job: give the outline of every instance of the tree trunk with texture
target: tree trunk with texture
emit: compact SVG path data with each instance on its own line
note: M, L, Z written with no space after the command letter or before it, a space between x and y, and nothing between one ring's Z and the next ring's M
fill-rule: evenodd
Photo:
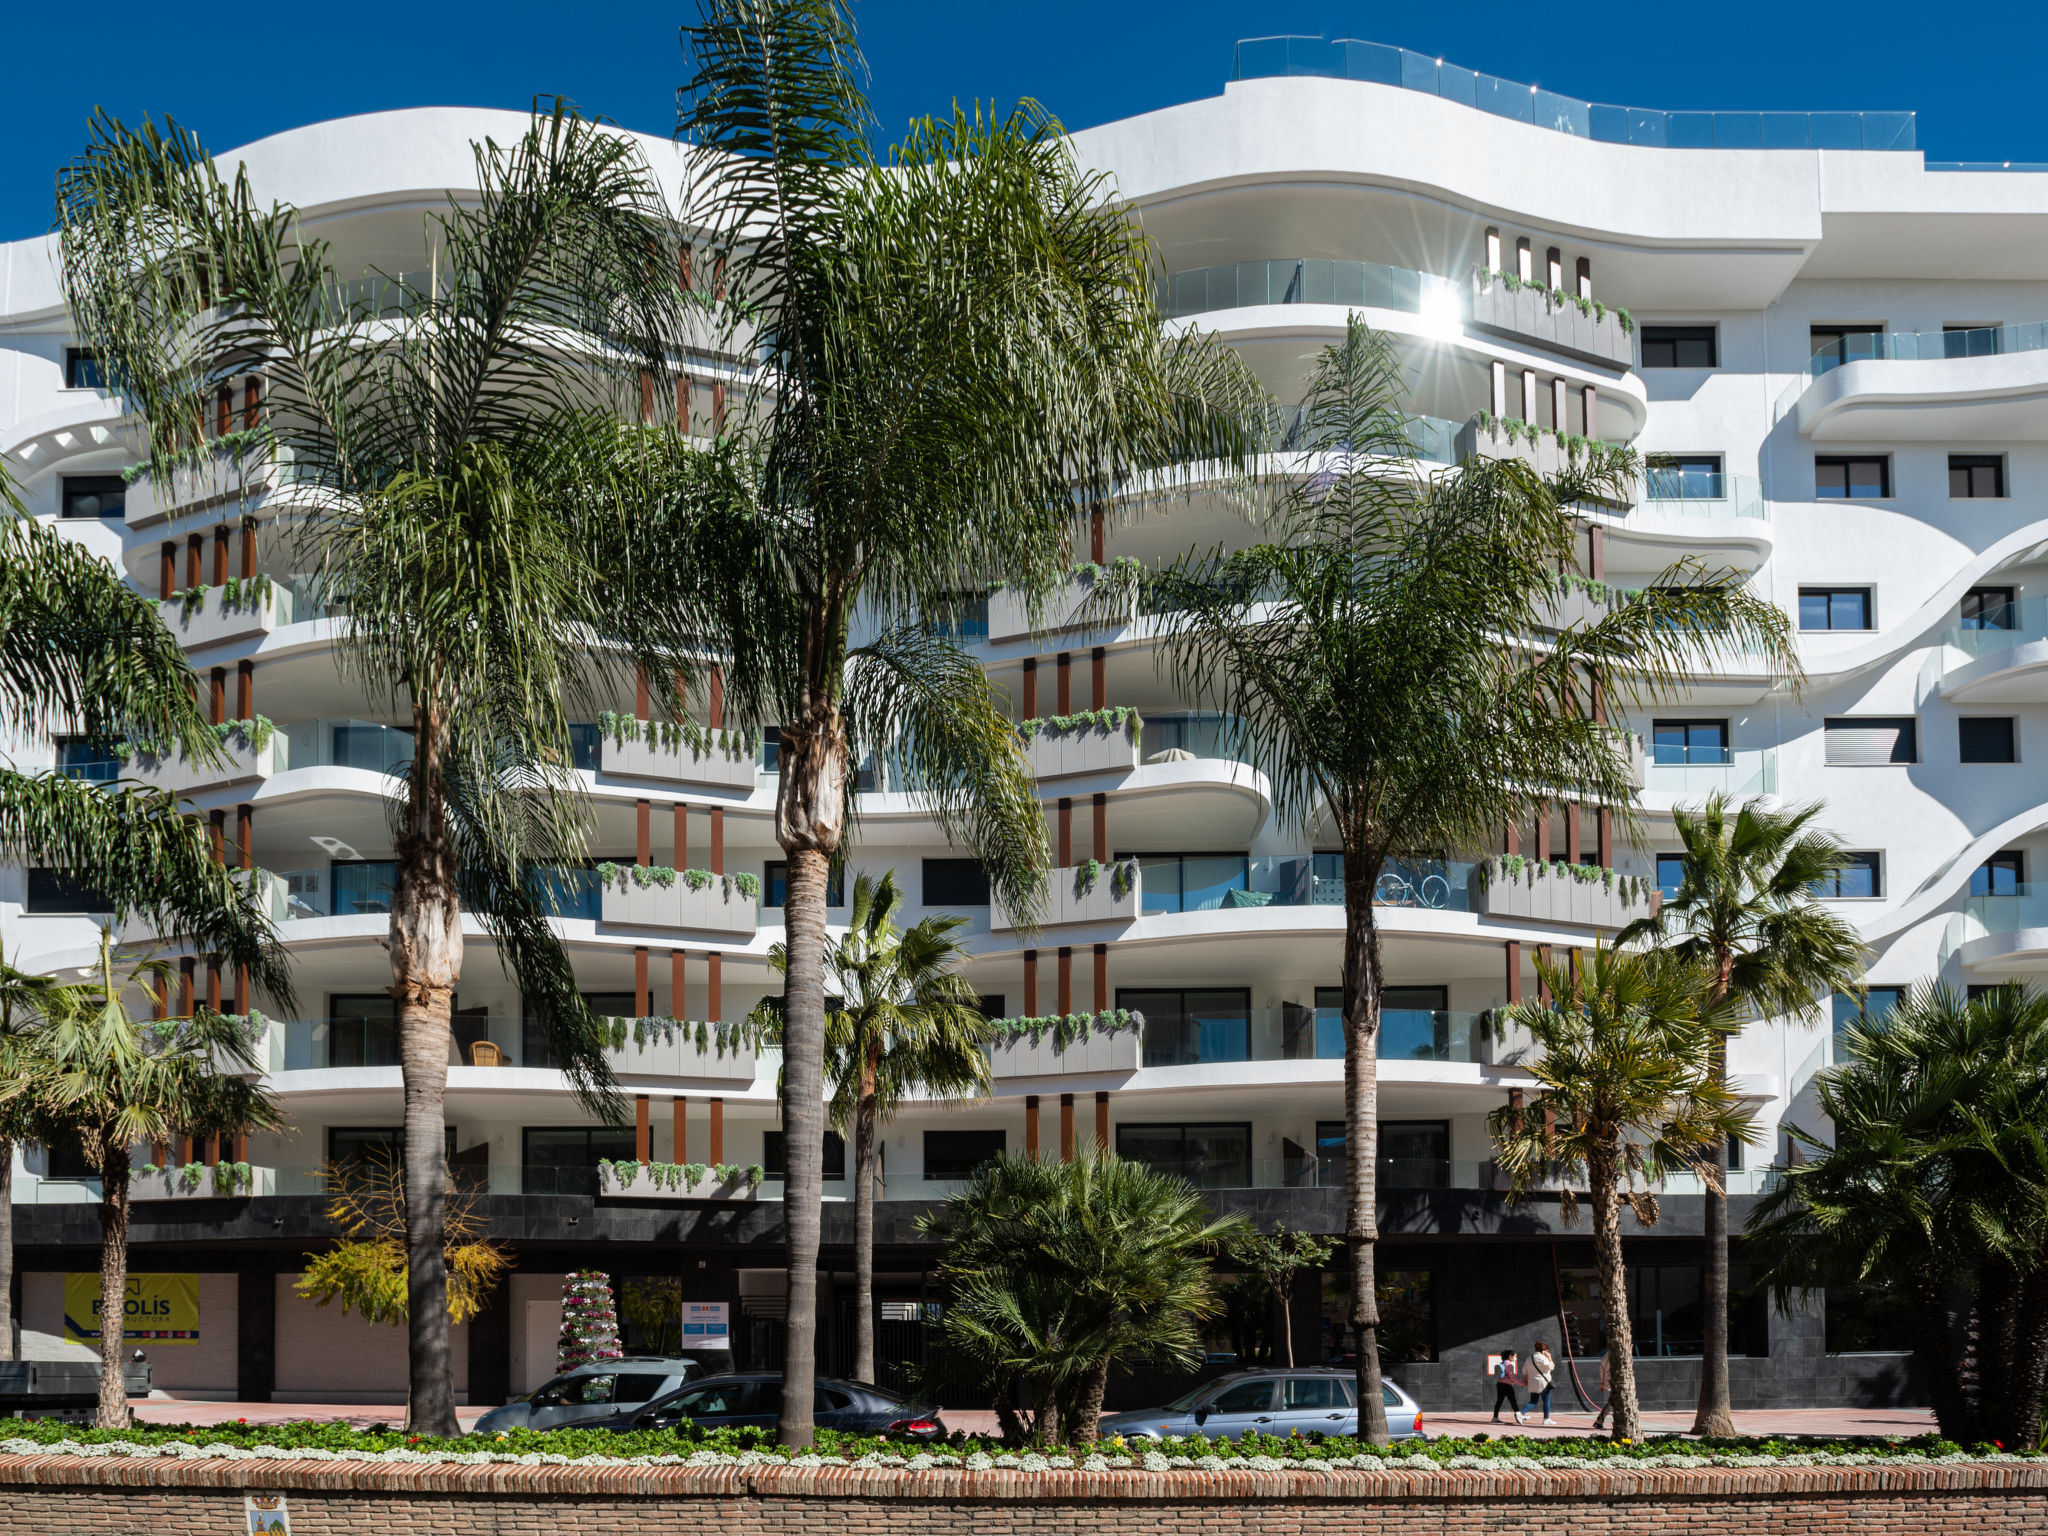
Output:
M1906 1288L1915 1355L1923 1375L1940 1432L1946 1437L1967 1445L1976 1439L1977 1421L1962 1378L1962 1361L1955 1346L1946 1284L1922 1277L1909 1277Z
M1703 1437L1732 1438L1736 1432L1732 1419L1728 1356L1729 1264L1728 1210L1725 1183L1727 1148L1725 1143L1714 1150L1713 1159L1722 1174L1703 1192L1702 1347L1700 1390L1693 1433ZM1714 1081L1725 1086L1727 1075L1726 1038L1716 1036L1713 1048ZM1714 995L1717 1002L1727 994L1732 974L1733 956L1723 956Z
M998 1422L999 1430L1006 1444L1016 1446L1024 1444L1026 1435L1022 1421L1018 1415L1012 1392L1012 1381L1007 1377L994 1388L992 1395L992 1408Z
M411 817L395 844L397 867L389 929L403 1095L403 1146L409 1383L407 1429L411 1434L457 1436L445 1255L447 1191L445 1098L453 995L462 969L463 945L455 866L437 783L437 721L424 708L414 710L416 747Z
M1074 1422L1069 1428L1068 1439L1074 1445L1094 1445L1099 1438L1099 1427L1111 1364L1109 1357L1104 1356L1092 1365L1083 1383Z
M15 1257L12 1221L12 1158L14 1142L0 1138L0 1360L11 1360L16 1357L14 1344L16 1324L13 1305Z
M843 723L828 703L781 727L776 833L787 858L784 1059L781 1101L786 1165L784 1215L787 1238L787 1318L779 1435L783 1446L808 1450L814 1443L818 1258L822 1217L822 1141L825 1121L823 1068L825 957L829 860L843 838L847 747Z
M1032 1443L1039 1447L1057 1444L1060 1430L1056 1387L1049 1377L1037 1382L1037 1396L1032 1433Z
M1377 1138L1377 1046L1381 1017L1382 966L1372 899L1379 867L1346 850L1346 919L1343 982L1347 1188L1345 1243L1350 1264L1352 1326L1357 1349L1356 1378L1360 1437L1378 1446L1389 1443L1377 1339L1378 1315L1375 1278Z
M1632 1442L1641 1438L1639 1401L1633 1369L1632 1332L1628 1311L1626 1274L1623 1258L1620 1211L1621 1155L1617 1146L1598 1149L1588 1159L1588 1181L1593 1208L1596 1260L1601 1286L1601 1312L1607 1340L1613 1439Z
M1291 1326L1291 1291L1294 1275L1283 1275L1273 1286L1278 1296L1281 1322L1281 1363L1290 1369L1295 1365Z
M95 1424L100 1429L125 1429L131 1421L124 1375L125 1288L127 1276L127 1238L129 1219L129 1166L126 1146L107 1136L102 1138L102 1195L99 1211L102 1232L100 1346L100 1376Z
M864 1067L862 1088L855 1119L855 1242L856 1340L854 1374L858 1381L876 1383L874 1276L874 1228L877 1149L874 1054L880 1046L874 1046Z
M2012 1367L2008 1376L2007 1434L1998 1437L2008 1449L2038 1445L2041 1439L2044 1395L2048 1395L2048 1270L2035 1270L2022 1283Z

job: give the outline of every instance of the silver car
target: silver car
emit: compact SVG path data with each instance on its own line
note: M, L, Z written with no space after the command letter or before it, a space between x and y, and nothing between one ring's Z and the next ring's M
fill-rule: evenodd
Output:
M1292 1433L1346 1436L1359 1432L1354 1379L1350 1373L1328 1368L1284 1368L1231 1373L1202 1384L1159 1408L1120 1413L1104 1418L1101 1434L1154 1439L1193 1435L1237 1439L1250 1432L1286 1436ZM1383 1394L1391 1438L1424 1437L1423 1417L1418 1405L1396 1383L1383 1381Z
M551 1379L533 1392L484 1414L475 1424L475 1433L492 1434L516 1428L556 1429L629 1411L679 1388L702 1371L696 1361L672 1358L630 1357L616 1360L591 1362Z

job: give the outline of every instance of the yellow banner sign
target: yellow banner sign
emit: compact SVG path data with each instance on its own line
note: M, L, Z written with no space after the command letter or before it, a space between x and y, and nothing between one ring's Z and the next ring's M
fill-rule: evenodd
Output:
M199 1278L197 1274L149 1274L127 1277L123 1313L122 1337L126 1341L159 1345L193 1345L199 1341ZM68 1273L65 1278L64 1338L73 1342L99 1342L102 1328L101 1277L96 1273Z

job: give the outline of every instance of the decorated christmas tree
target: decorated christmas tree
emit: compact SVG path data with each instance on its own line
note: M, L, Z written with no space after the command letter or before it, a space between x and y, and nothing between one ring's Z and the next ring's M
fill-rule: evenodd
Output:
M614 1296L609 1277L601 1271L576 1271L565 1278L562 1302L562 1320L557 1349L557 1371L567 1371L593 1361L620 1359L622 1355Z

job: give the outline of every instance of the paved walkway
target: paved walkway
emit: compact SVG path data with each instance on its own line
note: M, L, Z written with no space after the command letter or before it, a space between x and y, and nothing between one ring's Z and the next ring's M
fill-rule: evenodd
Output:
M345 1422L359 1429L375 1424L403 1426L404 1404L230 1403L153 1399L135 1403L137 1421L155 1424L281 1423L302 1421ZM1742 1435L1776 1434L1825 1436L1914 1435L1934 1430L1932 1413L1923 1409L1820 1408L1816 1409L1739 1410L1733 1416ZM1434 1413L1424 1410L1425 1428L1432 1436L1465 1437L1484 1432L1493 1436L1584 1437L1593 1434L1591 1414L1558 1412L1555 1425L1547 1430L1532 1418L1519 1429L1508 1419L1496 1425L1486 1413ZM996 1433L995 1415L990 1411L947 1410L943 1417L949 1428L980 1435ZM1694 1414L1687 1411L1645 1413L1644 1428L1650 1434L1685 1433L1690 1429ZM457 1408L459 1420L466 1430L487 1410L483 1406Z

